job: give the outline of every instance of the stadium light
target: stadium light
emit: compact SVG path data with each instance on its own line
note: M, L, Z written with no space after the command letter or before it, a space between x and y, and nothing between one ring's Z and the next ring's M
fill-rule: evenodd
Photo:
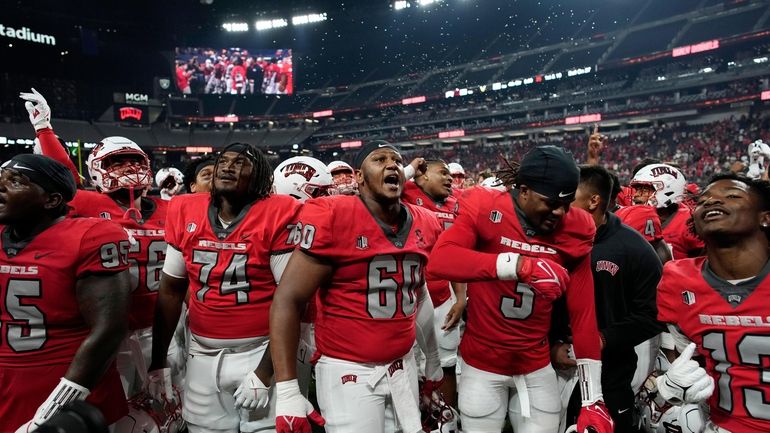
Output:
M288 27L288 20L281 18L277 19L265 20L260 20L256 21L255 26L258 31L266 30L275 28Z
M418 5L422 7L428 6L435 3L437 3L441 0L417 0Z
M243 22L229 22L222 24L222 26L225 31L232 32L244 32L249 30L248 25L247 23Z
M319 13L317 14L313 14L301 15L292 17L292 25L301 25L319 22L326 21L327 19L327 13Z
M408 1L404 0L398 0L400 1L396 1L393 5L394 10L400 10L405 9L410 7L411 5Z

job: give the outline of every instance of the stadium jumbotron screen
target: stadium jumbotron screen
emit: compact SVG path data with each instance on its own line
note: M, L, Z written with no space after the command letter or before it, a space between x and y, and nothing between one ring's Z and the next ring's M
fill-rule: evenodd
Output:
M293 93L292 49L286 49L205 48L184 47L175 49L174 73L175 87L181 94L281 95L288 95Z

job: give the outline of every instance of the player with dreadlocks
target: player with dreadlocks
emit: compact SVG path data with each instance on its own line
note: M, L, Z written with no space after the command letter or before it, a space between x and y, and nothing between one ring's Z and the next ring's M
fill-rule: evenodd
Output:
M467 325L459 347L462 356L458 403L464 430L492 432L502 430L507 414L516 433L550 433L558 430L560 403L556 374L551 364L547 337L554 302L564 295L567 304L581 386L582 405L577 428L581 433L590 428L599 433L612 433L612 421L602 399L600 348L595 310L590 254L596 228L589 214L581 209L570 209L580 178L579 170L571 154L557 146L540 146L529 150L519 163L509 163L496 175L510 191L476 188L466 191L460 199L460 212L453 225L441 235L432 252L427 269L427 276L468 283Z
M183 410L183 416L191 433L206 431L245 432L275 428L268 406L269 378L259 378L254 372L263 356L268 343L268 317L274 291L293 248L292 231L300 206L292 197L270 194L273 170L262 152L249 144L233 143L222 150L215 162L210 194L190 194L176 197L171 201L166 225L167 257L162 276L153 332L154 340L149 391L156 399L173 399L166 361L167 348L178 320L183 300L189 287L189 326L191 334Z

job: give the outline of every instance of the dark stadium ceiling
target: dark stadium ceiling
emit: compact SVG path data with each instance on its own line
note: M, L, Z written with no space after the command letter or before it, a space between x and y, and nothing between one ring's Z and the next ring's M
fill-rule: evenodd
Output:
M621 29L642 11L653 11L660 17L694 10L703 0L442 0L429 7L414 7L399 11L393 10L391 1L354 0L346 1L314 0L249 1L237 0L202 0L46 1L5 0L0 24L26 25L59 34L69 53L57 62L64 66L56 73L76 75L80 78L129 82L134 88L151 89L152 77L168 75L170 71L167 53L177 46L266 48L290 48L295 51L296 90L348 84L408 74L580 38L588 38ZM230 34L221 29L224 22L238 20L252 24L257 18L290 17L295 13L326 12L329 21L305 26ZM40 64L50 65L51 59L44 59L34 50L9 50L0 43L0 54L10 54L25 61L14 63L21 73L26 68L40 72ZM98 48L98 54L89 56L80 50L87 29Z

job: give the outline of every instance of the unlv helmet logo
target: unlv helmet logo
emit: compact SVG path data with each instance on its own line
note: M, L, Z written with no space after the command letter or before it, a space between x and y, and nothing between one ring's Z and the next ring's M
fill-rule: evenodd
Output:
M293 174L298 174L304 177L308 182L316 173L316 169L307 164L301 163L292 163L283 168L282 172L283 172L284 177L288 177Z
M119 116L120 120L134 119L141 122L142 115L143 113L141 109L133 107L123 107L119 109Z
M665 174L669 174L675 178L679 177L676 171L670 167L666 166L657 166L659 167L655 167L651 170L651 174L653 177L657 177Z

